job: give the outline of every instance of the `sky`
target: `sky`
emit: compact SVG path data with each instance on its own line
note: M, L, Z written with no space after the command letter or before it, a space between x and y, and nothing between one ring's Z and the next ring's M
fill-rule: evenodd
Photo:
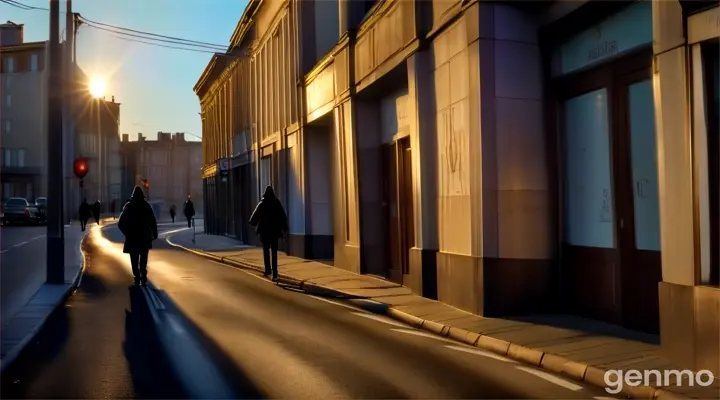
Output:
M211 58L211 54L164 48L120 39L114 34L83 25L80 29L77 38L77 62L88 76L106 80L106 99L114 95L116 102L121 103L120 133L128 133L133 141L140 131L149 139L154 139L157 132L187 132L187 140L200 140L201 126L199 101L192 89ZM89 20L141 31L226 46L246 5L246 0L73 0L73 10ZM24 38L26 42L48 40L49 12L42 10L22 10L0 1L0 22L10 21L24 25ZM49 0L14 0L27 5L48 8ZM65 1L61 0L61 30L64 30ZM164 43L170 46L179 45Z

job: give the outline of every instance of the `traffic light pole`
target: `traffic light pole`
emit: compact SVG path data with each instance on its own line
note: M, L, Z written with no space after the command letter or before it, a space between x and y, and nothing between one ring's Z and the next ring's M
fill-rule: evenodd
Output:
M49 71L47 116L48 120L47 127L48 153L48 184L46 270L46 282L53 284L65 284L64 247L63 198L63 150L61 73L62 67L59 41L60 9L59 0L50 0L49 9L50 18L49 25L49 53L47 66Z

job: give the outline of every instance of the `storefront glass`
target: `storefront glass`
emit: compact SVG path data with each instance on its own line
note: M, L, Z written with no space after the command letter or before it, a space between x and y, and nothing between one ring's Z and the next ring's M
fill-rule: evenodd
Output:
M710 223L710 236L711 244L709 284L720 285L720 55L720 41L716 39L701 44L705 98L707 131L708 165Z
M570 99L564 103L565 141L565 210L564 214L565 226L565 242L571 245L588 247L611 248L615 246L613 223L613 199L610 160L610 144L607 106L608 102L606 89L601 89Z
M631 169L633 186L633 199L635 226L635 242L637 250L645 250L660 251L660 229L658 183L655 125L655 116L653 98L653 88L651 79L628 85L629 109L629 120L631 155Z

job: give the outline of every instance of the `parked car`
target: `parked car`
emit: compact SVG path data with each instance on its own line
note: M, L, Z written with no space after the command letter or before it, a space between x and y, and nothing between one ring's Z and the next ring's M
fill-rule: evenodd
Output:
M13 223L22 223L27 224L36 223L40 223L42 220L41 216L36 205L27 201L27 199L19 197L12 197L7 200L4 205L4 212L2 218L3 225L7 225Z
M45 223L47 222L47 198L45 197L39 197L35 199L35 206L37 207L39 216L40 216L40 221L38 222Z

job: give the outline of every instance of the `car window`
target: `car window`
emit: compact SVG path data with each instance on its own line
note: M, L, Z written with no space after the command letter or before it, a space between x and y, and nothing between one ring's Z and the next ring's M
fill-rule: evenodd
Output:
M25 199L19 198L12 198L8 200L7 200L5 204L5 206L27 206L27 202Z
M36 200L36 204L41 205L46 205L47 199L43 198L39 198L37 199Z

